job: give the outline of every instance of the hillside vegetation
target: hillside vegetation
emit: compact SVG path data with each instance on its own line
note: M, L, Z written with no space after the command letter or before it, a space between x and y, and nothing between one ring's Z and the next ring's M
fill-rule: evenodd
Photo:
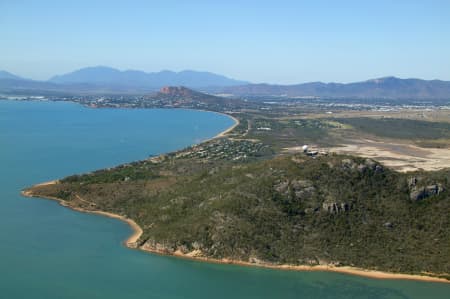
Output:
M158 93L138 98L91 102L96 107L190 108L226 112L239 120L239 124L225 137L198 144L180 151L87 174L70 176L52 185L38 185L30 189L28 195L62 199L64 204L79 209L111 212L133 219L142 227L143 233L135 246L153 251L264 264L318 265L323 264L344 265L395 272L435 275L450 278L450 169L430 172L419 171L406 173L397 172L371 159L327 153L326 147L372 145L367 149L383 152L385 164L397 167L406 165L410 169L420 169L430 158L432 147L448 148L450 140L450 125L446 122L432 122L419 119L403 119L393 112L391 118L365 117L368 112L348 112L352 117L345 117L346 111L340 111L335 118L327 105L314 112L309 106L269 105L203 94L183 87L165 87ZM311 145L308 153L297 153L305 143ZM445 150L441 150L439 163L445 162ZM427 150L420 150L416 145L429 146ZM417 110L407 114L417 118ZM406 155L410 155L406 162L400 159Z
M221 259L226 258L257 263L263 262L277 264L325 264L348 265L372 269L409 273L429 272L449 278L450 268L450 221L449 170L402 174L386 168L372 160L347 156L330 155L313 158L302 154L261 159L253 148L255 154L245 161L217 160L174 154L83 175L72 176L61 180L59 184L33 187L31 191L36 196L63 198L72 207L113 212L133 219L145 230L137 246L169 253L177 251Z

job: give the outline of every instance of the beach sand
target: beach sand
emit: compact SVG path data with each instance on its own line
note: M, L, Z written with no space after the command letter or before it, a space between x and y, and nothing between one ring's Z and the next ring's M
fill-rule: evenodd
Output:
M133 220L120 215L108 212L97 210L89 210L77 207L71 206L68 202L56 197L49 197L51 196L42 197L35 195L29 190L24 190L20 193L26 197L34 197L47 199L56 201L63 206L79 212L94 214L100 215L112 218L118 219L128 224L133 230L133 232L124 242L125 245L130 248L137 248L137 242L142 235L143 231L139 225ZM44 186L48 185L57 184L58 182L56 179L55 181L51 181L38 184L32 187Z
M229 259L217 259L205 257L201 255L201 251L197 250L188 253L184 253L177 251L169 253L147 248L140 247L138 249L155 254L172 256L185 259L204 262L220 264L227 264L244 266L268 268L277 270L300 271L317 271L341 273L346 274L359 276L376 279L412 280L417 281L433 282L446 283L450 283L450 280L443 278L425 275L421 275L397 273L379 271L347 266L325 265L317 265L313 266L305 265L272 264L268 263L255 263ZM433 273L427 273L425 274L433 275Z
M245 266L270 268L272 269L296 271L320 271L333 272L354 275L378 279L395 279L431 282L450 283L447 279L424 275L417 275L397 273L393 273L380 271L363 269L354 267L330 265L317 265L313 266L305 265L280 265L261 262L255 263L229 259L216 259L203 256L201 250L196 250L186 253L180 251L170 252L161 251L144 246L139 246L138 242L143 232L142 228L133 220L113 213L96 210L88 210L72 206L65 201L55 197L43 197L35 195L30 191L22 191L22 195L28 197L35 197L48 199L58 201L62 206L70 208L76 211L100 215L121 220L129 225L133 229L133 233L124 241L124 245L132 249L136 249L155 254L165 255L205 262L221 264L229 264ZM57 180L36 185L34 186L41 186L45 185L56 184ZM433 275L433 273L428 274Z
M235 121L234 125L223 131L214 137L213 138L213 139L223 137L232 131L236 127L240 124L240 121L236 118L228 114L222 114L229 117Z

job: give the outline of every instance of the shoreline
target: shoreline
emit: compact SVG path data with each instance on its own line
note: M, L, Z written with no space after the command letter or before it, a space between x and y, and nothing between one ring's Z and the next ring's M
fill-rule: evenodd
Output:
M214 139L226 136L226 134L227 134L233 131L240 123L239 119L229 114L222 113L216 112L216 113L227 116L227 117L231 118L234 122L234 123L232 126L225 130L221 132L212 138Z
M127 224L132 228L133 232L123 243L127 248L144 251L148 253L178 258L186 259L199 262L204 262L218 264L236 265L240 266L265 268L269 269L289 271L302 271L307 272L312 271L331 272L357 276L375 279L406 280L428 282L445 283L450 284L450 280L443 278L431 276L415 274L396 273L380 271L347 266L323 265L310 266L308 265L299 265L281 264L279 265L267 263L254 263L243 261L223 258L221 259L209 258L201 255L201 251L195 251L188 253L183 253L179 251L169 252L148 248L139 247L137 242L143 233L142 228L132 219L116 214L99 210L89 210L72 206L65 201L57 197L41 196L35 195L30 191L21 190L21 194L26 197L33 198L39 198L57 201L61 206L66 207L79 212L99 215L120 220ZM35 185L33 187L38 186L54 184L59 182L56 180Z
M74 211L90 214L94 214L116 219L120 220L128 225L132 228L133 232L127 239L123 241L124 245L129 248L137 248L137 242L143 233L143 231L139 225L133 220L117 214L112 213L99 210L89 210L72 206L62 199L56 197L44 196L46 197L34 195L31 191L22 190L21 193L22 196L30 198L37 198L42 199L53 200L57 202L62 206L70 209ZM58 182L57 180L42 183L32 186L31 188L38 186L57 184Z
M32 198L42 198L57 201L61 206L66 207L79 212L100 215L105 216L111 218L118 219L128 224L132 228L133 232L124 242L124 245L129 248L136 249L137 247L137 242L143 233L142 228L133 220L117 214L112 213L99 210L89 210L72 206L66 202L66 201L56 197L41 197L33 195L31 191L26 191L22 190L21 193L22 196ZM224 113L204 110L190 109L191 110L211 112L231 118L234 122L234 124L223 131L212 137L201 142L202 143L210 141L219 138L223 137L230 132L241 123L240 122L239 119L231 115ZM30 188L55 184L59 183L59 180L52 180L46 182L35 184ZM92 108L91 106L86 108Z
M307 265L299 265L281 264L279 265L267 263L254 263L243 261L224 258L220 259L210 258L196 255L200 251L195 251L185 254L178 251L171 253L161 251L154 249L138 247L140 248L133 248L136 249L153 254L190 260L198 262L202 262L218 264L243 266L248 267L255 267L278 270L291 271L314 272L331 272L357 276L375 279L404 280L428 282L445 283L450 284L450 280L443 278L431 276L415 274L397 273L366 269L348 266L322 265L311 266Z
M216 139L223 137L224 137L229 133L235 129L240 123L239 119L229 114L224 113L220 112L211 111L203 110L196 110L199 111L205 111L214 113L225 116L231 118L234 122L234 124L230 127L221 132L220 132L216 135L210 138L204 140L199 143L200 144Z
M236 265L240 266L265 268L277 270L294 271L316 271L340 273L344 274L376 279L405 280L442 283L450 283L448 279L425 275L413 274L396 273L365 269L347 266L323 265L310 266L308 265L296 265L282 264L280 265L268 263L253 263L244 261L229 259L221 259L209 258L201 255L201 251L195 251L187 253L183 253L179 251L171 252L167 252L149 248L138 247L138 242L143 233L142 228L133 220L118 214L97 210L89 210L72 206L64 200L56 197L34 195L31 191L22 190L21 194L26 197L33 198L39 198L57 201L61 206L66 207L79 212L99 215L120 220L128 225L132 228L133 232L123 243L127 248L139 250L149 253L201 262L220 264ZM231 118L235 122L232 126L212 137L201 142L204 143L219 138L224 137L240 124L240 120L229 114L212 111L207 111L210 112L220 114ZM33 187L57 184L58 180L45 182L31 186Z

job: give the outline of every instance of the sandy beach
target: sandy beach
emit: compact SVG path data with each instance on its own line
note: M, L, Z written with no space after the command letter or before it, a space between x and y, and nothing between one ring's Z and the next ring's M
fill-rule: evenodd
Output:
M117 219L118 219L128 224L133 230L133 232L124 242L125 245L130 248L137 248L137 242L142 235L143 231L139 225L133 220L120 215L108 212L97 210L91 210L83 209L78 207L74 207L69 204L65 201L59 198L55 197L42 197L33 195L31 191L21 191L21 194L26 197L32 197L48 199L57 201L60 205L71 209L75 211L86 213L95 214ZM50 185L59 183L55 180L55 181L46 182L44 183L38 184L32 187Z
M227 114L222 114L229 117L235 121L234 125L225 130L214 137L213 139L223 137L227 134L229 133L236 127L240 124L240 121L238 119L231 115Z
M228 259L216 259L203 256L201 250L196 250L187 253L183 253L179 251L171 252L160 251L155 249L143 246L138 247L138 241L143 233L142 228L133 220L113 213L96 210L88 210L72 206L65 201L55 197L42 197L35 195L30 191L22 191L22 196L42 198L58 201L62 206L70 208L76 211L100 215L121 220L129 225L133 229L133 233L124 241L124 245L132 249L136 249L155 254L171 256L198 261L221 264L230 264L244 266L259 267L282 270L299 271L323 271L340 273L360 276L377 279L389 279L410 280L430 282L450 283L447 279L424 275L418 275L386 272L373 270L363 269L355 267L330 265L318 265L314 266L304 265L280 265L261 262L257 263ZM45 185L56 184L57 180L36 185L34 186L41 186Z
M240 121L235 117L229 114L218 112L211 112L214 113L226 116L230 118L234 121L234 124L230 127L223 131L211 138L205 140L200 143L202 143L206 142L219 138L224 137L229 133L236 127L240 124ZM210 112L212 111L207 111Z
M53 180L51 181L45 182L38 184L37 184L33 187L44 186L56 184L60 181L57 180Z
M206 110L199 109L181 108L181 109L185 110L200 111L204 112L213 113L231 118L235 123L230 127L214 136L214 137L207 139L201 142L202 143L219 138L226 136L229 133L237 126L240 124L240 121L235 117L230 114L224 113L226 112L221 112Z
M412 280L419 281L445 283L450 283L450 280L442 278L424 275L418 275L386 272L347 266L325 265L317 265L313 266L305 265L292 265L284 264L280 265L267 263L254 263L243 261L228 259L217 259L200 256L201 252L197 250L184 254L178 251L171 253L164 252L148 248L139 247L138 249L154 254L164 255L204 262L220 264L228 264L253 267L259 267L279 270L298 271L316 271L333 272L359 276L376 279Z

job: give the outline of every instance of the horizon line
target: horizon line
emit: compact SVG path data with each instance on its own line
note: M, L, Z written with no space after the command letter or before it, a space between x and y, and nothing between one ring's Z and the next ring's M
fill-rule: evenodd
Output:
M164 69L157 71L147 71L138 69L134 69L128 68L124 69L103 65L96 65L94 66L88 66L79 68L65 73L53 75L47 79L33 79L22 76L4 69L0 69L0 72L5 72L18 78L24 80L34 81L41 82L50 82L52 78L60 76L64 76L75 72L87 69L101 68L114 70L122 73L127 72L141 72L147 74L156 74L160 73L167 72L178 74L185 72L207 73L209 74L226 77L228 79L245 82L247 83L242 85L271 85L288 86L306 84L314 83L333 84L347 84L367 82L377 80L392 78L403 80L412 80L435 81L450 82L450 80L438 79L439 78L430 79L426 79L418 77L403 77L392 75L387 75L379 77L375 77L366 79L361 79L353 81L340 82L336 81L321 81L316 80L306 81L295 83L282 83L260 82L253 82L249 80L241 79L236 79L233 77L205 70L184 69L179 71Z

